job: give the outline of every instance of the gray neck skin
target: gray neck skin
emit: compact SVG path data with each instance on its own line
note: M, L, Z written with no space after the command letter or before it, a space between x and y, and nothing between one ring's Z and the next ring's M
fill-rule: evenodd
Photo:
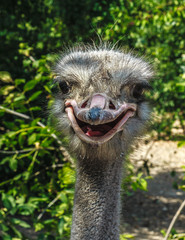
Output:
M73 214L73 220L71 232L71 236L70 240L119 240L119 223L120 201L120 190L122 167L122 160L118 159L113 161L99 160L79 159L77 169L77 178L75 190L75 196Z

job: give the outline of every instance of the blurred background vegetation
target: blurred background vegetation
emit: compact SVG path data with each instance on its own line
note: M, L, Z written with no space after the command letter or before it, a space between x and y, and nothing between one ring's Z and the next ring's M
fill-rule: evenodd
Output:
M174 125L181 129L185 132L184 116L185 102L185 29L184 25L185 19L185 9L184 0L144 0L136 1L114 0L110 1L86 0L39 0L35 1L27 0L1 0L0 5L0 148L0 192L1 196L0 207L0 238L4 240L30 239L23 234L23 228L31 229L30 240L37 235L36 239L69 239L75 176L75 171L73 161L67 154L63 146L67 145L67 139L56 140L56 134L51 126L51 120L47 112L48 107L52 104L51 84L52 78L51 68L58 54L66 48L66 44L71 45L77 42L99 43L99 36L104 41L109 41L125 47L146 55L153 63L156 69L156 77L152 83L154 90L151 98L153 102L155 112L158 117L153 125L156 139L169 139L179 141L179 146L185 143L184 135L173 134L172 129ZM134 173L130 173L129 181L136 188L145 189L145 180L133 182L132 177ZM24 114L16 116L16 112Z

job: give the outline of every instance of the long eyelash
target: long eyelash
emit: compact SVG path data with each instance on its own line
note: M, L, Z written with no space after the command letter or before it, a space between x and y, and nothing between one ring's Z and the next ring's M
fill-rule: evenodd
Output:
M140 102L146 101L145 100L145 94L144 94L147 90L151 90L152 88L148 82L140 82L142 83L138 83L132 86L131 87L131 93L134 98L137 99L138 104Z
M55 76L53 79L53 80L50 85L50 89L51 89L53 93L56 93L58 88L58 84L61 80L62 79L58 76Z
M153 90L153 87L147 82L144 82L136 84L138 86L144 89L149 90Z
M59 76L55 76L53 79L52 84L56 84L57 83L61 80Z
M124 89L127 85L130 89L136 86L138 86L144 89L149 90L153 90L153 87L149 84L151 83L145 82L141 82L134 85L132 84L127 84L129 85L125 84L121 85L121 87L119 88Z

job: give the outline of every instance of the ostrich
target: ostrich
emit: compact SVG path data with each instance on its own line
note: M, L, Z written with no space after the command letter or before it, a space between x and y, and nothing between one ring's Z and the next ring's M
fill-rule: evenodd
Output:
M54 115L57 120L57 127L62 133L70 138L70 150L77 155L77 177L76 181L71 233L70 240L119 240L120 187L123 171L122 166L125 158L137 138L142 135L150 116L150 110L148 105L144 98L144 91L151 88L149 82L153 75L150 64L144 60L120 49L107 46L99 47L79 46L71 49L62 55L57 62L55 69L54 85L58 85L58 90L55 97L55 102L53 108Z

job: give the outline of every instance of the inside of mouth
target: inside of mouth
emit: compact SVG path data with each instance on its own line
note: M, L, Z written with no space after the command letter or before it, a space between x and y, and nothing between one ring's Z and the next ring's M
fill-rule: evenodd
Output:
M120 120L124 117L126 113L124 112L117 118L114 121L102 124L94 125L92 125L88 123L82 121L77 118L76 119L77 123L84 133L86 135L90 137L99 137L103 136L108 133L111 129L113 129Z

